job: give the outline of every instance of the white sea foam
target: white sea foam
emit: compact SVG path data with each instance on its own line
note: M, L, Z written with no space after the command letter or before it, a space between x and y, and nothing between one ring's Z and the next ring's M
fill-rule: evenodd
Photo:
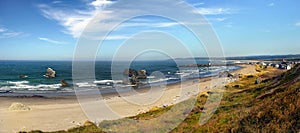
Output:
M164 79L159 79L149 80L150 85L152 83L158 83L163 82L169 80L169 78L162 78Z
M7 81L7 86L2 86L0 89L1 90L29 90L29 91L36 90L34 91L43 90L56 90L60 88L61 86L61 84L45 84L31 85L30 86L29 81Z
M152 79L156 77L154 76L147 76L148 79Z
M28 81L7 81L8 84L15 84L16 85L27 84L30 82Z
M4 87L0 87L0 90L3 91L8 91L12 89L8 86L2 86Z
M83 82L81 83L77 83L75 84L79 87L96 87L98 85L94 84L91 84L87 82Z
M106 84L106 85L111 83L118 84L123 83L123 81L121 80L97 80L92 83L99 84Z

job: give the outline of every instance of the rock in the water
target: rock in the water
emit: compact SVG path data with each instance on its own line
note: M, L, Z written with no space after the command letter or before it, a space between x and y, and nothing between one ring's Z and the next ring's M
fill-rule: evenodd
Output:
M27 111L31 110L31 108L21 103L12 103L10 107L7 109L14 111L12 110L21 111Z
M52 68L48 68L46 72L45 77L49 78L53 78L56 77L56 73Z
M123 75L127 77L131 77L130 78L129 80L132 85L137 85L139 82L138 78L139 79L145 79L147 78L146 71L147 70L140 70L138 71L134 69L130 68L125 70L124 69ZM127 83L127 81L122 81L125 83Z
M147 70L139 70L138 73L137 79L146 79L147 78L146 71Z
M60 82L63 88L64 87L68 87L69 85L65 80L61 80Z
M20 77L18 78L27 78L29 76L27 76L23 74L22 74L18 76Z
M130 68L125 70L124 70L123 74L129 76L127 77L137 76L138 74L138 72L134 69Z

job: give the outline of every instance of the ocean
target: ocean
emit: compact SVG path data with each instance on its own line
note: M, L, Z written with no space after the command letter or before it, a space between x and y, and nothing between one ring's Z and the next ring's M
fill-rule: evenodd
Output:
M86 88L89 87L96 87L100 90L103 90L107 93L114 92L112 90L117 87L128 87L128 84L122 83L122 77L112 80L114 72L111 72L111 61L95 61L95 78L93 82L84 81L85 77L82 77L82 82L73 83L72 78L72 61L0 61L0 96L57 96L74 95L74 86ZM180 82L180 81L194 78L218 75L218 73L226 70L230 71L238 69L240 66L222 66L204 67L200 67L197 69L191 69L191 67L180 67L180 72L176 63L172 60L166 60L162 61L136 61L131 63L130 68L137 70L147 70L147 79L141 81L139 88L147 87L149 84L156 85L163 83L171 84ZM44 76L48 68L51 68L56 71L56 78L47 78ZM158 71L164 75L163 77L156 77L150 74L156 71ZM197 60L197 64L208 64L209 60ZM63 87L59 81L64 80L70 85L67 87Z

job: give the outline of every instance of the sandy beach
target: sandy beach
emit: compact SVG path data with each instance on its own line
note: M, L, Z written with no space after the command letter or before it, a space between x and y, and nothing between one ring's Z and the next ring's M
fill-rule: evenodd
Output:
M84 109L82 109L76 97L60 97L54 98L32 97L0 97L0 132L12 132L36 130L49 131L63 130L80 125L85 121L89 119L92 115ZM164 86L154 87L151 89L147 89L121 94L120 96L116 95L106 96L102 99L95 100L92 98L89 100L79 102L86 107L95 107L95 110L102 108L97 108L97 104L105 103L113 112L117 114L116 116L111 116L104 112L101 114L107 119L113 119L131 116L144 112L155 106L161 107L175 104L201 92L206 91L215 87L221 87L235 79L229 79L225 78L221 80L215 77L208 77L210 78L198 79L194 79L175 84ZM243 65L242 68L232 72L232 74L254 74L256 73L254 65ZM10 105L17 102L29 106L30 110L9 110Z

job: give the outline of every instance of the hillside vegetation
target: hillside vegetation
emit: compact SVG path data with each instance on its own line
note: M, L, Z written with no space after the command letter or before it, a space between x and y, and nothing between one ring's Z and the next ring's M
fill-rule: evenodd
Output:
M286 72L272 68L257 68L260 73L256 75L241 75L239 80L226 85L226 89L219 107L208 122L203 125L199 126L199 118L205 109L203 105L204 105L207 99L207 96L199 95L196 97L196 102L190 113L186 114L186 119L174 129L171 132L233 132L300 132L300 65L296 65L294 68ZM135 132L150 131L158 126L156 123L147 123L146 127L139 130L128 126L128 122L124 119L102 122L99 126L102 130L91 123L83 126L74 128L67 131L57 131L60 132L100 132L104 131L117 132ZM126 118L136 122L140 120L149 120L158 117L171 109L174 106L170 106L165 108L156 108L146 113L140 114L134 117ZM258 76L261 79L261 83L256 83ZM165 121L166 125L172 123L172 121ZM178 106L184 105L186 101L178 104ZM32 131L35 132L42 132L40 131Z

